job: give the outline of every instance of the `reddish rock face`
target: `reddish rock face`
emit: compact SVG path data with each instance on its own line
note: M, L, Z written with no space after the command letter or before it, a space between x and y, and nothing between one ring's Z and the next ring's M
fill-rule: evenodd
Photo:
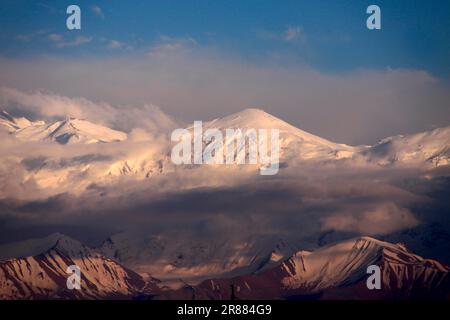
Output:
M129 298L142 293L153 293L159 290L153 282L145 281L140 275L101 255L95 251L68 237L61 236L53 247L39 255L22 258L11 259L0 263L0 299L120 299ZM68 290L67 285L67 278L71 275L66 273L67 267L73 265L79 266L81 273L81 290Z
M163 287L156 279L145 280L142 276L76 241L60 234L54 245L43 253L33 256L11 259L0 263L0 299L7 299L200 299L321 299L375 299L448 298L450 290L450 268L434 260L425 259L410 252L402 244L392 244L365 237L348 240L320 248L313 252L299 251L287 259L279 261L276 265L261 265L259 270L253 273L225 279L211 279L192 286L188 286L175 290ZM66 285L68 275L65 270L71 265L78 265L81 271L81 290L69 290ZM380 267L381 290L369 290L366 283L368 277L367 268L372 264Z
M196 286L186 287L176 291L162 294L164 298L188 299L229 299L232 295L232 287L236 297L240 299L374 299L443 298L449 297L450 289L450 268L433 260L424 259L407 251L403 245L395 245L366 237L350 240L322 248L314 252L299 252L273 268L259 273L226 279L215 279L205 281ZM368 265L379 265L381 272L381 290L368 290L366 283L368 275L366 271Z

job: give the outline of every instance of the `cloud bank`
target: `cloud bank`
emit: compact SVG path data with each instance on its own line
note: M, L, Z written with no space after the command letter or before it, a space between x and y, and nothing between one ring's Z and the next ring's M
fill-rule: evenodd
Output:
M400 186L405 179L422 180L418 172L375 170L366 171L307 167L285 169L277 177L267 178L249 174L245 169L234 173L226 170L175 170L146 179L131 179L125 175L112 184L97 179L99 173L109 172L113 163L119 170L128 159L134 159L140 155L157 163L166 154L164 134L183 121L204 120L226 115L249 106L257 106L303 129L338 142L353 144L370 143L379 138L403 132L415 132L435 126L448 125L450 92L448 83L420 70L358 70L347 73L327 73L312 69L301 63L286 63L290 58L276 55L251 62L238 57L231 58L211 47L200 47L194 39L176 39L162 36L158 43L144 52L106 58L87 57L72 59L53 57L36 57L34 61L0 58L0 105L15 114L37 119L53 120L68 116L83 118L129 133L129 140L123 143L87 146L61 146L56 144L19 142L6 134L0 135L0 229L3 239L26 238L32 230L43 233L79 229L84 236L101 229L108 233L132 229L141 229L150 234L169 233L185 237L236 239L244 235L273 235L297 239L312 246L326 233L341 233L383 235L415 227L432 219L439 220L437 215L426 217L433 209L423 209L434 200L415 189ZM59 188L42 187L33 174L44 163L54 173L70 164L73 169L64 175L65 180L49 183ZM287 40L299 37L300 30L293 29L286 33ZM74 186L86 182L80 194Z
M98 118L110 118L108 105L122 106L124 110L132 106L159 106L163 112L183 121L204 120L224 116L248 107L259 107L280 118L287 119L296 126L333 141L351 144L371 144L382 138L393 134L417 132L449 124L450 84L446 80L437 78L425 71L419 70L391 70L388 65L384 70L358 70L342 73L329 73L314 69L292 57L274 52L249 60L213 46L201 45L191 38L174 38L162 36L157 42L146 50L132 51L100 58L89 56L73 58L47 57L35 57L31 60L0 57L0 86L12 88L27 92L53 92L77 99L78 103L86 104L85 99L92 101L103 101ZM284 35L290 39L299 37L301 29L293 27ZM46 114L66 112L63 105L58 108L47 107ZM71 111L80 112L73 105Z
M143 128L153 133L165 133L180 125L175 120L163 112L158 106L145 104L141 106L114 106L105 102L94 102L81 97L77 98L72 98L38 90L29 92L20 91L12 88L0 87L0 107L15 115L23 115L35 120L58 120L62 118L71 117L80 118L128 132L138 128Z

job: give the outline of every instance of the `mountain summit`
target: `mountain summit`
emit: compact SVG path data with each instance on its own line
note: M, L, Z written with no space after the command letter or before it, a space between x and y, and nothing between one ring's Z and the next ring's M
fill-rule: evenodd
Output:
M127 139L126 133L114 130L88 121L83 119L71 118L67 118L67 119L50 124L32 125L19 130L15 134L19 139L34 141L55 141L61 144L66 144L81 143L88 144L102 142L107 142L122 141Z
M34 124L26 118L24 117L16 118L12 116L7 112L3 110L1 111L0 112L0 126L4 126L9 132L14 132L32 125ZM35 124L42 124L42 122L36 122Z
M129 298L139 294L152 293L159 290L153 282L146 281L138 274L105 257L95 250L88 247L78 241L59 233L55 233L45 238L25 241L10 245L10 253L14 252L24 254L28 251L30 255L4 260L0 259L0 299L98 299ZM66 271L67 267L73 265L80 267L81 277L81 290L67 290L66 282L69 275Z
M273 129L278 129L280 134L280 158L283 160L307 160L311 159L322 160L330 160L350 157L359 149L343 144L335 143L302 130L262 110L254 108L249 108L222 118L218 118L204 123L203 126L204 130L211 128L216 128L221 130L230 129L264 129L268 130ZM232 144L232 141L226 144Z
M415 134L387 138L372 146L351 146L330 141L302 130L260 109L249 108L225 117L203 122L202 127L204 131L212 128L224 131L228 129L266 129L268 134L271 129L279 129L279 162L281 170L285 168L304 167L309 164L314 168L321 168L325 166L344 166L350 168L397 166L412 166L425 169L448 165L450 160L450 127L442 128ZM47 187L70 183L69 190L81 190L92 183L92 179L113 183L115 177L127 175L139 180L174 171L174 167L167 152L171 147L169 140L162 139L155 142L158 148L149 147L118 158L97 157L94 153L60 161L59 157L50 156L39 166L31 166L33 171L29 173L40 186ZM41 121L32 122L24 118L16 118L3 111L0 115L0 125L6 128L13 136L26 141L53 141L62 145L104 143L127 140L127 134L83 119L69 118L48 124ZM234 137L226 138L219 153L226 154L225 150L237 148ZM67 178L78 172L84 172L80 175L76 175L77 181L73 179L69 182ZM103 161L94 161L99 158ZM235 149L234 154L238 154Z
M37 239L28 241L27 245L42 243L55 243L52 247L34 255L0 261L0 299L47 299L76 298L80 299L117 298L131 298L141 295L152 295L159 299L227 299L231 296L230 287L234 285L236 295L241 299L300 299L304 297L319 299L388 299L429 297L442 298L448 296L450 288L450 267L433 260L425 259L408 251L404 245L385 242L368 237L360 237L346 240L310 251L297 251L289 256L277 256L264 264L257 270L241 269L241 275L204 280L196 285L185 285L178 289L171 289L159 281L147 275L141 269L141 275L121 265L117 257L107 258L97 250L89 248L77 241L61 234L54 234L42 240ZM78 265L82 273L82 290L69 291L66 287L66 268L70 265ZM366 286L367 269L371 265L378 265L381 270L381 290L368 290ZM200 272L215 259L202 261L198 271ZM151 244L149 248L155 253L159 247ZM132 246L127 249L137 250L140 248ZM124 246L133 244L125 241ZM20 247L24 243L15 243Z
M47 124L43 121L37 121L33 122L24 117L16 118L12 116L6 111L0 111L0 127L4 127L12 134L18 138L25 141L54 141L63 144L75 144L73 143L88 144L102 142L109 142L122 141L127 139L127 134L98 124L93 123L87 120L67 117L66 119Z
M176 291L164 293L167 299L189 299L194 291L196 299L228 299L231 295L230 287L235 287L235 294L241 299L364 299L441 298L445 297L449 294L450 286L450 268L434 260L425 259L408 251L403 245L384 242L368 237L359 237L332 244L313 251L299 251L290 257L282 260L276 266L262 271L230 278L221 278L206 280L195 286L187 286ZM365 284L368 277L367 268L371 265L378 265L381 271L381 290L369 290Z

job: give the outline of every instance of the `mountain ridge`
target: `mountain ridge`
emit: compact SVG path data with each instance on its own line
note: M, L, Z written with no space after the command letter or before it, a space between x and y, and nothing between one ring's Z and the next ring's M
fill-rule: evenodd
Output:
M311 252L299 251L276 267L261 272L229 278L208 279L197 285L188 286L171 292L163 293L163 298L176 299L228 299L232 295L230 287L234 288L236 296L240 299L374 299L437 298L448 298L450 293L450 268L434 260L424 259L405 250L405 246L391 244L368 237L359 237L329 245ZM382 288L378 290L368 290L365 283L368 276L366 270L368 266L374 264L379 266L382 271L381 278Z
M88 154L78 149L79 156L75 155L65 157L54 153L47 157L41 157L40 165L27 171L25 178L35 180L39 187L48 190L83 193L92 183L110 185L118 182L124 177L136 180L142 180L183 171L188 174L196 172L200 166L185 165L177 166L172 163L170 151L172 145L169 137L141 142L141 147L136 148L137 144L124 133L79 119L67 119L48 124L30 125L21 129L15 129L11 134L25 141L52 141L62 145L102 143L102 148L108 155L97 155L95 150ZM336 143L311 134L293 126L288 123L261 110L252 108L203 123L203 129L213 128L224 129L231 128L250 129L280 129L280 153L278 158L280 173L290 167L295 169L309 167L315 170L322 168L342 168L346 170L368 168L382 169L386 167L412 168L422 170L427 170L450 165L450 127L446 127L411 135L400 135L386 138L372 146L352 146ZM216 169L233 170L246 176L261 169L262 164L241 166L221 166L207 165ZM222 154L226 154L225 149L233 148L236 158L239 150L233 138L226 138L222 146ZM33 163L37 160L30 155L31 159L18 159L18 164ZM250 150L245 149L246 159ZM3 127L12 128L7 125L3 122ZM118 148L125 152L117 153ZM5 119L12 117L8 114ZM191 126L186 129L193 130Z
M53 246L42 252L32 256L8 259L0 262L0 299L118 299L129 298L135 295L155 293L159 290L152 278L151 281L145 280L135 272L122 266L113 260L107 258L76 240L61 234L57 234L52 239L56 241ZM66 282L69 275L65 271L69 265L77 265L81 272L81 290L69 290L66 286Z
M0 262L0 296L4 299L24 299L69 298L82 299L105 298L131 298L143 295L157 299L227 299L231 296L230 285L234 286L238 297L242 299L288 299L312 296L335 299L341 297L356 299L375 299L386 298L391 299L416 297L418 293L440 298L450 295L450 267L437 261L423 258L408 251L404 245L385 242L367 236L354 238L327 245L312 251L299 250L290 256L280 259L269 267L225 278L212 278L176 289L171 289L157 279L150 277L144 278L135 272L120 265L116 260L107 258L100 253L67 236L59 234L56 244L46 251L31 257L15 258ZM65 288L66 267L72 263L81 266L83 278L82 291L70 291ZM367 267L374 264L380 266L382 273L382 291L364 289Z

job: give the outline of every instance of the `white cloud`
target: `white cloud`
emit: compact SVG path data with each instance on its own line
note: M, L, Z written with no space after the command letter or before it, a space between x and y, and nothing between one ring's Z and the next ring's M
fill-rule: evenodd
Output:
M282 39L286 41L291 42L299 40L300 41L304 41L306 37L305 36L304 30L303 27L297 26L289 26L282 36Z
M293 42L291 43L297 42L304 43L306 40L306 35L303 26L288 26L287 29L282 32L276 32L264 30L258 30L257 35L261 38L267 40L272 40L288 42Z
M378 205L374 208L361 212L338 212L333 216L322 219L322 230L350 231L366 235L389 234L401 230L415 227L420 224L416 217L407 209L398 207L395 203L384 203Z
M48 33L49 31L45 29L38 29L40 30L36 30L36 31L29 34L20 34L15 37L15 39L20 41L23 42L29 42L35 39Z
M259 106L268 112L305 130L337 142L352 144L371 144L390 135L428 130L433 126L448 126L450 83L421 70L390 69L378 70L355 70L350 72L332 73L316 70L297 62L290 62L289 57L281 56L276 59L270 57L250 60L226 56L213 47L205 47L196 43L194 39L177 39L162 37L158 43L150 49L126 51L126 55L107 57L86 56L73 58L35 57L29 60L0 57L0 86L44 92L48 90L72 97L84 97L92 101L106 101L114 105L135 105L154 104L160 106L165 112L183 120L211 119L239 111L250 106Z
M179 125L170 117L160 110L157 106L147 104L139 107L125 106L116 106L103 102L94 102L84 98L72 98L68 97L41 91L25 92L10 88L0 87L0 106L3 106L14 114L18 112L27 114L36 120L62 118L68 117L84 118L97 123L114 127L114 128L128 132L135 128L145 128L147 131L155 133L163 133Z
M124 46L124 43L121 42L117 40L110 40L108 44L108 48L111 49L116 49L120 48Z
M102 18L106 17L105 16L103 10L97 5L93 5L91 8L94 14L99 17Z
M79 46L87 43L91 42L93 38L92 37L78 36L72 40L62 41L62 39L61 39L57 42L55 46L58 48L73 47Z
M31 39L32 38L28 35L18 35L17 34L16 39L23 42L29 42Z
M179 54L188 54L197 43L195 39L191 38L175 38L163 35L159 38L159 42L152 47L148 53L148 56L153 57L164 57L168 55Z
M63 36L59 34L51 33L53 34L48 35L48 39L51 41L56 42L62 41L63 40Z

